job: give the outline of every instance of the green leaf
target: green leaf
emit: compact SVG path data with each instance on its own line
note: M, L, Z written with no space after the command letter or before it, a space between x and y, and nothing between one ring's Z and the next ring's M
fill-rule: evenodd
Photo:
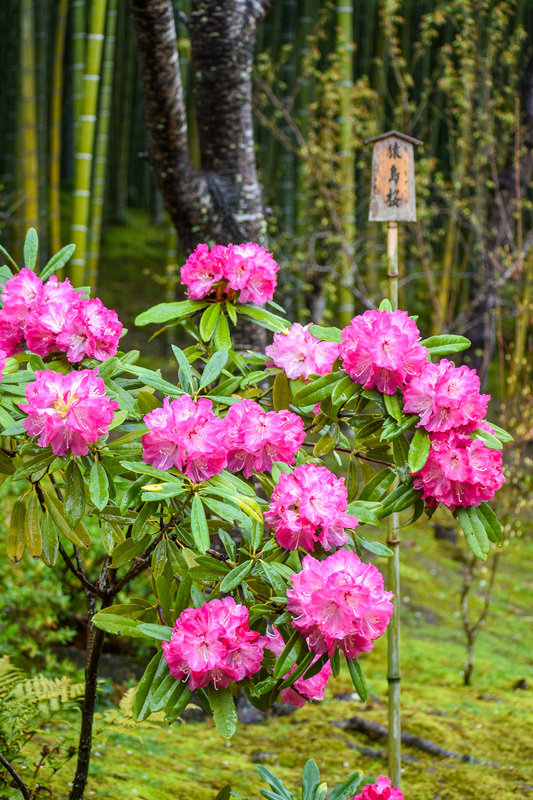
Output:
M313 405L331 395L333 389L333 385L347 377L343 370L338 371L311 381L309 384L304 384L293 396L293 401L296 405L303 406Z
M315 445L313 449L313 456L318 457L323 457L333 450L338 443L339 439L340 431L339 425L335 423L330 426L328 430L319 440Z
M23 250L25 266L31 271L35 271L38 248L38 236L36 230L32 227L28 229L25 239Z
M127 616L113 614L105 611L101 611L96 614L92 620L95 626L106 632L114 634L119 636L123 635L133 638L152 639L153 637L146 634L139 630L140 621Z
M501 526L494 512L486 502L483 500L477 510L478 517L484 521L486 531L489 539L493 542L499 544L503 543L503 534Z
M286 375L283 371L277 374L273 384L273 406L275 411L280 411L284 409L288 409L292 400L292 395L290 385Z
M231 788L231 784L227 784L223 786L214 799L215 800L230 800L232 793Z
M421 341L420 344L426 347L431 355L442 355L462 351L469 348L471 344L470 340L462 336L446 334L433 336Z
M359 497L359 500L372 501L378 501L389 486L394 480L396 476L395 472L391 468L387 467L375 475L364 487Z
M143 417L155 409L161 407L161 403L154 394L145 390L140 390L137 394L136 400L139 407L140 412Z
M237 325L238 319L237 314L233 305L230 301L226 301L225 307L227 314L233 325Z
M183 610L188 607L189 603L192 583L192 579L189 573L187 573L180 582L174 605L174 610L176 617L179 617Z
M25 547L25 518L27 509L28 495L17 498L14 504L10 520L7 541L7 555L13 561L18 562L22 558Z
M203 341L207 342L211 339L221 311L221 307L220 303L216 302L209 305L205 310L202 315L199 326L200 335Z
M63 267L69 260L77 247L73 244L69 244L64 247L53 256L49 260L42 271L39 276L44 283L57 271Z
M146 502L138 513L132 527L131 534L132 540L137 541L150 532L151 526L149 522L152 515L155 515L159 507L159 503L155 502Z
M491 422L488 422L488 425L492 428L494 432L494 436L504 443L512 443L514 440L513 436L507 431Z
M363 775L359 770L351 773L346 781L339 786L334 788L330 794L328 800L346 800L354 796L363 779Z
M217 350L211 357L204 368L201 378L200 385L200 389L204 388L216 380L226 365L228 358L228 352L225 350Z
M331 394L332 407L332 411L337 407L339 407L345 403L356 394L359 388L353 381L349 375L347 375L333 387Z
M320 782L320 772L315 762L311 758L304 767L302 775L302 800L314 800L314 794Z
M117 569L124 565L129 563L132 559L141 554L149 545L152 537L149 535L145 535L142 539L135 541L130 538L119 543L114 549L112 553L112 557L111 568Z
M353 659L346 657L346 662L349 670L353 685L357 693L363 702L366 702L368 695L365 679L359 663L357 659Z
M272 788L277 795L277 797L273 797L272 794L268 795L271 800L294 800L294 796L286 789L281 780L276 777L269 769L261 765L257 765L257 770L261 776ZM265 790L261 790L262 794Z
M35 489L28 500L25 518L25 543L29 553L34 558L40 558L42 551L42 537L39 514L39 501Z
M229 351L232 347L228 321L225 315L221 314L218 319L213 336L213 341L217 350Z
M336 327L326 327L314 324L309 327L309 332L319 340L331 342L342 343L342 330Z
M183 388L187 393L192 394L193 390L193 381L191 368L186 356L185 355L182 350L175 345L172 345L172 349L180 369L180 382Z
M466 509L462 507L457 507L453 514L458 520L463 530L467 542L474 555L482 560L486 560L489 548L490 547L487 535L484 530L486 541L486 547L483 547L476 534Z
M163 641L170 641L172 634L172 628L166 626L147 623L141 623L137 629L143 633L145 633L155 639Z
M355 516L360 524L369 524L384 529L379 520L379 515L382 510L382 504L375 502L368 502L357 500L349 504L347 508L347 513Z
M393 310L392 307L390 300L386 298L384 298L381 302L379 306L379 311L383 311L387 312L392 313Z
M181 715L189 703L193 695L192 691L186 683L176 681L176 685L169 695L165 708L165 718L167 722L172 722Z
M133 717L138 721L142 721L150 715L150 702L155 692L166 676L168 672L168 667L162 651L160 651L152 658L139 682L135 692L132 708Z
M263 327L274 332L282 332L287 330L291 325L284 319L267 311L263 308L259 308L253 305L236 304L235 308L237 312L253 320Z
M396 393L392 395L384 394L383 396L385 407L388 413L399 425L402 423L403 417L402 411L399 403L397 394Z
M180 301L182 302L162 303L155 306L137 316L135 320L135 325L142 326L153 323L159 323L182 318L182 317L191 315L207 306L207 301Z
M109 500L109 484L107 472L100 461L95 461L92 465L89 474L89 496L91 501L96 508L101 511L107 504Z
M195 545L200 552L205 553L210 545L209 531L204 507L202 501L198 495L195 495L192 502L191 509L191 531Z
M490 449L499 450L503 450L503 443L489 432L483 429L479 428L473 433L477 439L483 440L486 446Z
M285 644L284 649L278 657L274 668L273 675L276 678L280 678L288 673L297 662L301 655L307 653L307 647L305 642L296 629Z
M229 739L235 732L237 728L237 715L233 696L229 689L215 689L211 683L208 690L209 702L213 714L213 718L218 731L225 738Z
M417 428L410 444L408 455L408 465L411 472L418 472L424 467L428 459L431 447L431 442L428 433L422 428Z
M141 475L137 480L132 483L128 488L121 499L119 508L122 514L126 514L130 506L135 504L145 486L151 482L151 477L147 475Z
M7 259L15 269L18 273L19 268L15 261L5 248L0 244L0 251ZM8 268L4 266L0 269L2 269L2 278L3 286L4 282L3 280L6 276L6 281L13 276L12 270L9 270L10 274L8 276L6 272Z
M389 548L379 542L373 541L369 541L358 533L357 538L358 542L368 551L380 556L388 558L393 556L393 551Z
M51 517L59 532L75 545L88 550L91 540L88 532L84 525L80 521L73 529L67 521L63 504L55 496L45 492L45 501Z
M83 476L75 458L73 458L67 466L66 473L66 483L64 501L65 516L68 523L73 530L77 527L83 517L85 510L85 488Z
M45 512L41 525L42 543L42 558L45 564L50 567L54 566L56 562L58 553L58 547L59 543L57 529L53 523L48 512Z
M223 579L220 585L220 592L229 592L242 582L242 581L250 572L254 563L250 560L249 560L231 570Z

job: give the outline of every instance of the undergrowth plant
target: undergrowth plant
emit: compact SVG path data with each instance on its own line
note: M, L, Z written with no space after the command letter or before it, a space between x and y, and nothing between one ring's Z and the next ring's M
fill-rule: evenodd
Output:
M486 560L491 544L501 542L501 528L487 502L502 483L501 447L511 437L484 419L488 403L475 372L440 357L469 346L463 337L444 335L422 340L415 321L404 311L392 311L388 302L355 318L344 329L290 325L273 299L278 267L269 253L257 244L199 246L181 269L189 300L161 304L139 316L137 324L181 325L193 342L186 349L172 347L177 362L174 382L138 364L139 352L119 350L122 327L115 313L53 275L72 256L72 246L63 249L36 276L37 234L29 230L24 248L25 266L21 271L7 253L0 318L3 376L0 384L1 472L5 480L25 481L13 508L7 546L9 560L17 563L26 553L52 567L62 561L88 597L87 662L76 771L69 798L83 798L89 768L100 656L106 634L139 638L153 645L154 654L135 692L131 710L136 720L177 719L195 694L224 737L231 738L237 727L235 696L242 690L251 704L264 711L280 699L300 705L323 698L326 683L345 661L360 698L368 695L358 655L369 652L388 626L394 599L376 566L364 560L366 553L387 558L392 551L382 542L385 517L409 509L411 522L443 502L457 517L473 554ZM265 353L235 350L232 335L241 318L274 332L274 340ZM122 591L145 572L151 592L125 598ZM91 533L95 522L105 553L99 561L91 556Z

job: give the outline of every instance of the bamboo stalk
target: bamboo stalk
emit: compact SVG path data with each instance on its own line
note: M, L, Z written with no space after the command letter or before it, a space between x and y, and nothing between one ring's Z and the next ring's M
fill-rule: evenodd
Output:
M83 87L83 78L85 71L86 49L86 0L73 0L71 5L72 11L72 73L73 129L74 127L74 154L76 154L81 110L84 92Z
M68 5L68 0L60 0L57 12L57 25L54 52L50 120L49 169L49 195L48 199L49 211L50 249L53 254L61 250L60 188L61 136L63 77L63 63Z
M339 212L342 240L341 251L340 282L337 312L339 326L344 327L348 325L353 315L353 294L351 290L354 254L355 234L355 159L353 143L353 46L353 5L345 0L337 0L336 12L337 32L337 53L339 57L339 86L340 104L338 121L339 131L339 168L341 185L339 195Z
M20 59L21 73L20 77L22 160L22 185L24 201L24 227L38 227L39 221L39 180L37 138L37 118L35 68L35 54L34 29L35 25L33 0L21 0L20 13L21 36Z
M393 552L393 556L388 559L388 590L394 592L394 609L388 628L388 707L389 721L388 744L388 761L389 775L392 785L400 789L401 777L401 728L400 695L401 666L400 653L400 558L399 515L394 513L389 516L387 545ZM393 311L398 309L398 222L388 222L387 250L389 297Z
M101 81L95 145L95 152L90 209L90 223L88 239L87 272L88 283L92 290L96 289L98 274L103 210L105 193L106 169L114 70L118 0L108 0L105 40L103 54Z
M73 195L73 209L71 229L71 240L76 246L75 257L71 261L73 285L84 285L85 279L86 258L90 204L92 167L93 163L97 106L101 67L107 0L92 0L86 52L87 62L84 77L84 93L81 111L78 144L75 156L75 177Z

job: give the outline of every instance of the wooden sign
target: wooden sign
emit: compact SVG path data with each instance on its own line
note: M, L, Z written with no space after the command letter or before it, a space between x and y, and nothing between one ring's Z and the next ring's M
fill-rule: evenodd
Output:
M391 131L372 139L366 140L365 144L374 143L372 163L372 178L369 221L416 221L415 185L414 180L414 159L413 144L422 145L421 141L395 131Z

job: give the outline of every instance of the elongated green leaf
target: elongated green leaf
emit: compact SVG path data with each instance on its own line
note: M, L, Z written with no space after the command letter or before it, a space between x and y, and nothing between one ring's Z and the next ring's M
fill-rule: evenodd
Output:
M462 351L469 348L471 344L470 340L462 336L446 334L433 336L421 341L420 344L426 347L431 355L442 355Z
M211 339L220 314L221 308L220 303L216 302L209 305L205 310L202 315L199 326L200 335L203 341L207 342Z
M25 518L27 511L27 506L29 499L27 495L26 496L18 497L14 504L11 516L7 540L7 554L10 559L16 562L20 561L24 552L25 546Z
M28 229L25 239L23 248L24 260L25 265L30 271L35 271L38 248L38 236L36 230L32 227Z
M294 796L286 789L281 780L274 775L269 769L261 765L257 765L257 770L261 776L272 788L276 794L275 794L274 798L270 792L269 795L270 800L294 800Z
M340 431L339 426L337 423L331 425L329 429L319 440L315 445L313 449L313 455L316 457L323 457L333 450L338 443Z
M216 380L226 365L228 358L228 353L224 350L217 350L211 357L204 368L200 383L200 389L204 388Z
M467 542L474 555L482 560L487 560L488 546L485 552L481 546L479 541L475 533L469 517L465 508L459 507L455 510L454 515L458 520L463 530Z
M494 436L498 438L501 442L506 443L512 443L514 440L513 436L507 431L491 422L488 422L489 426L494 430Z
M182 302L162 303L155 306L137 316L135 320L135 325L142 326L153 323L159 323L179 319L185 316L191 315L207 306L207 302L203 301L180 301Z
M286 375L283 371L276 375L273 386L273 405L275 411L280 411L284 409L288 409L292 400L292 395L290 385Z
M318 339L322 341L327 341L331 342L342 343L342 330L336 327L326 327L314 324L309 327L309 332Z
M139 629L141 624L139 620L133 619L127 616L113 614L103 611L96 614L93 618L93 622L95 626L106 632L121 636L125 636L133 638L152 639L153 637L143 632Z
M488 431L481 428L478 428L475 432L476 438L483 440L485 444L489 449L502 450L503 446L502 442Z
M302 800L315 800L315 792L319 785L320 781L320 773L318 767L312 759L305 764L302 775Z
M180 372L180 382L183 388L187 393L191 394L193 390L193 381L191 368L186 356L185 355L182 350L175 345L172 345L172 349L179 366Z
M360 495L359 500L371 501L375 501L379 500L388 487L395 479L395 473L392 469L387 467L375 475L365 486Z
M130 485L120 501L120 512L123 514L127 513L129 507L135 504L141 493L141 492L146 485L152 483L150 475L141 475L135 482Z
M151 541L151 535L145 535L141 540L135 541L130 538L125 540L117 545L112 552L112 561L111 566L113 569L118 568L126 564L134 558L139 555L147 548Z
M187 683L176 682L177 684L168 697L165 707L165 718L167 722L172 722L181 715L189 703L193 695L192 691L189 687Z
M347 800L347 798L353 798L363 779L363 774L359 771L355 771L349 775L348 779L344 783L339 786L334 788L329 796L328 800Z
M355 395L359 388L353 381L349 375L347 375L334 385L331 394L332 407L339 407Z
M200 552L205 553L210 545L209 529L207 523L205 511L202 501L198 495L195 495L192 502L191 509L191 532L195 545Z
M166 626L147 623L142 623L138 626L138 630L158 640L165 641L170 641L172 634L172 628Z
M218 351L219 350L228 351L232 349L232 345L228 321L224 314L220 314L215 327L213 337L213 342Z
M107 473L101 462L95 461L91 467L89 475L89 496L92 503L98 510L102 510L106 506L109 501L109 483Z
M159 504L155 502L146 502L137 515L131 531L131 536L132 540L137 541L150 532L151 527L149 521L151 516L157 512Z
M313 405L331 395L334 385L345 378L345 372L340 370L312 381L308 384L303 385L293 396L293 401L296 405L301 406Z
M57 559L59 542L57 530L50 517L49 513L47 511L43 517L41 525L42 543L42 551L41 556L44 562L47 566L52 567L55 565Z
M250 572L254 563L250 560L238 566L232 570L225 576L220 585L220 592L229 592L242 582L242 581Z
M25 541L27 550L33 558L37 558L41 556L42 550L42 538L39 509L39 501L34 490L29 498L25 518Z
M281 332L287 330L290 326L286 320L264 309L251 305L236 304L235 307L238 313L250 318L256 322L261 326L275 332Z
M76 247L74 244L68 244L51 257L40 274L40 277L44 284L53 274L64 266L69 260L75 251Z
M65 512L63 504L53 495L45 493L45 501L51 517L59 532L75 545L82 548L88 549L90 545L90 537L88 532L84 525L80 521L73 530L66 519Z
M409 448L408 457L408 465L410 470L414 473L420 471L425 465L427 461L431 447L431 442L428 433L422 428L417 428L415 432Z
M393 309L390 301L388 298L384 298L381 302L379 306L379 311L385 312L392 313Z
M386 394L383 396L385 407L387 412L398 424L402 424L403 416L402 411L399 404L398 398L396 394L390 395Z
M66 483L64 501L65 516L68 523L74 531L83 517L85 510L85 489L83 476L76 460L73 458L69 463L66 470Z
M150 714L150 702L154 694L168 673L168 667L162 651L160 651L152 658L139 682L135 692L132 708L132 712L135 719L141 721L147 718Z
M211 683L208 691L210 707L213 713L213 718L218 731L223 737L229 739L235 732L237 728L237 716L234 699L229 689L215 689Z
M501 544L503 540L503 534L501 526L494 512L487 503L483 501L477 509L478 516L484 520L485 524L485 529L490 540L495 543Z
M180 582L174 605L175 616L178 617L187 606L188 608L192 583L192 579L189 573L187 573Z
M475 536L479 544L480 549L484 554L489 552L490 548L490 543L483 516L477 515L477 509L474 507L468 507L466 510L468 516Z
M379 542L373 541L369 541L358 533L357 538L358 542L367 550L379 556L382 556L388 558L392 556L393 552L391 549Z
M294 684L294 682L306 672L312 663L316 653L308 652L301 658L299 658L299 663L296 667L282 682L279 687L280 693L284 689Z
M304 641L297 631L294 631L286 643L283 650L276 661L273 674L274 678L279 678L287 674L297 662L299 658L307 652L307 647Z
M353 659L346 657L346 662L349 670L353 685L357 693L363 702L366 702L368 696L368 692L364 676L359 663L357 659Z

